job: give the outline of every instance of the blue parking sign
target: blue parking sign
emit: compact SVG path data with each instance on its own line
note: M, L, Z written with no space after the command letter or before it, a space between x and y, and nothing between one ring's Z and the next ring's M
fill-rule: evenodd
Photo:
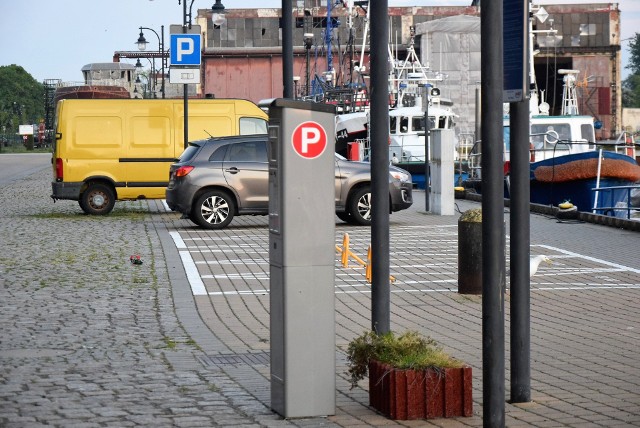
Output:
M170 34L170 59L171 65L180 66L201 66L201 34Z

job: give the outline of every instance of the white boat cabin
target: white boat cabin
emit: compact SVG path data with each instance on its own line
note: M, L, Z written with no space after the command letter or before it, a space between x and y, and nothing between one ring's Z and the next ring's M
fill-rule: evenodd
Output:
M531 154L531 161L538 161L569 154L580 153L595 150L595 135L593 118L589 116L558 116L536 115L530 118L530 133L529 146ZM504 127L504 135L505 161L509 161L510 141L509 117L505 116L503 123Z
M389 114L390 118L390 137L389 154L391 162L425 162L425 142L424 138L425 126L425 113L422 108L415 106L413 107L401 107L396 109L390 110ZM429 107L429 129L452 129L455 124L455 114L448 108L435 105Z

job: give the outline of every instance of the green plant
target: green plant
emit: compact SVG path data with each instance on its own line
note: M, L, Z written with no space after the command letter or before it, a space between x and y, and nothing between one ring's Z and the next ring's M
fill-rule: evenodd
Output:
M455 368L465 366L462 362L448 355L432 338L423 336L419 333L414 331L408 331L400 335L396 335L392 332L380 335L374 332L368 331L351 341L348 346L347 352L351 389L368 374L369 361L374 360L391 365L395 368L419 370L433 369L437 371L443 368Z

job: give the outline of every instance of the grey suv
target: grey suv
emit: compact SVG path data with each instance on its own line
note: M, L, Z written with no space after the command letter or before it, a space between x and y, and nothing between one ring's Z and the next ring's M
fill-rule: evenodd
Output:
M227 226L236 215L268 215L268 178L267 135L248 136L220 137L191 142L175 164L170 166L170 179L166 194L166 201L170 209L183 213L196 224L209 229L221 229ZM335 159L335 196L336 214L342 220L352 224L367 225L371 223L371 190L370 163L352 162L336 154ZM407 209L412 203L412 187L411 174L401 169L390 166L389 184L390 212Z

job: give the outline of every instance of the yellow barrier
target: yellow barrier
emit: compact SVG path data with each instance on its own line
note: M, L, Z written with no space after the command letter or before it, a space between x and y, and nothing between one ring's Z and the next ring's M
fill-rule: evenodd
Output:
M335 246L336 250L341 256L341 263L343 268L349 267L349 258L352 258L362 266L365 268L365 277L368 283L372 283L372 267L371 246L369 246L366 262L363 260L350 250L349 245L349 236L346 232L343 237L342 248L337 245ZM390 275L390 281L395 283L396 278Z

